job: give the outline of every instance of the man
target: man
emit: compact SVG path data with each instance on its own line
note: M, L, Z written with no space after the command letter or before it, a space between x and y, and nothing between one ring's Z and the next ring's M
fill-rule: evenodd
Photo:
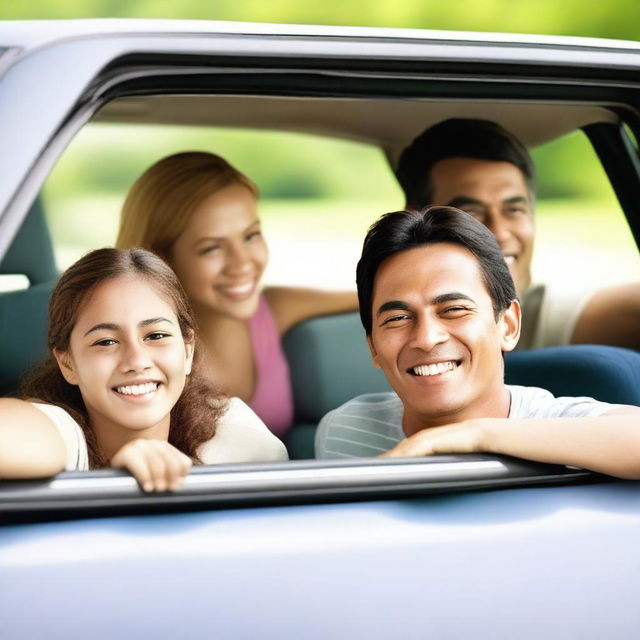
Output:
M491 230L500 245L513 277L522 302L524 323L519 348L523 349L571 343L597 343L640 349L640 285L635 283L588 291L584 289L560 290L551 283L531 285L531 272L534 238L535 177L533 163L526 149L514 136L497 124L485 120L449 119L426 130L401 153L396 173L406 197L407 207L419 209L430 204L451 205L470 212Z
M357 283L361 317L374 364L380 367L395 392L363 395L324 416L319 426L316 439L316 455L321 458L385 455L407 456L484 451L512 455L539 461L573 465L627 478L640 478L640 408L602 403L588 398L555 398L543 389L504 385L503 353L516 347L520 332L520 307L511 275L496 240L486 228L465 212L449 207L433 207L420 211L401 211L385 215L369 229L357 269Z

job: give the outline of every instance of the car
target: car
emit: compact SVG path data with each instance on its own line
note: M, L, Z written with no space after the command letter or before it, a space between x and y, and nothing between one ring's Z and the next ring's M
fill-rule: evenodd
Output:
M413 459L313 461L312 436L321 414L360 392L386 389L384 378L368 364L366 345L355 313L303 322L285 338L292 370L297 421L288 444L295 460L286 463L234 464L195 468L176 494L146 495L126 472L110 470L64 474L45 480L0 482L0 610L4 638L216 635L224 637L421 637L445 638L636 637L640 619L636 602L640 581L640 492L637 484L566 467L480 454ZM59 270L40 192L73 141L90 122L210 126L290 131L358 141L382 150L392 165L403 147L427 125L450 115L484 117L498 121L531 146L580 130L586 134L610 181L636 243L640 238L640 165L636 140L640 138L640 44L590 39L401 30L178 21L94 20L0 23L0 271L23 284L0 295L0 389L12 393L19 375L45 352L46 302ZM520 354L507 363L513 380L542 381L559 393L573 385L601 399L640 404L636 371L608 371L603 352L587 347L549 362L544 353L538 367ZM582 367L598 358L605 376ZM100 223L88 211L80 222L89 228Z

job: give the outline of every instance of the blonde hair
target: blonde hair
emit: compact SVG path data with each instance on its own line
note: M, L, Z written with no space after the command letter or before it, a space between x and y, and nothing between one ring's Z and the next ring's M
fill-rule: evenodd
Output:
M183 152L163 158L151 166L138 178L129 191L123 206L116 247L122 249L134 247L143 247L167 258L173 244L186 227L190 216L199 203L216 192L235 183L247 187L256 198L260 195L257 186L247 177L218 155L205 152Z

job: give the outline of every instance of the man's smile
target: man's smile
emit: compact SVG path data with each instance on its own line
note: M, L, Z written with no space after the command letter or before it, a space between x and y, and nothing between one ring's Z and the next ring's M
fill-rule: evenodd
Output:
M436 376L456 369L461 364L461 360L450 360L446 361L441 361L436 363L417 365L408 369L407 372L414 376L423 377Z

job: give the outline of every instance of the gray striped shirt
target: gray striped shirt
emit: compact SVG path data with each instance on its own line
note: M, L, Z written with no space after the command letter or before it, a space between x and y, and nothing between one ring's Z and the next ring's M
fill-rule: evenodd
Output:
M382 392L358 396L325 415L322 419L316 432L315 445L316 458L322 459L378 456L392 448L405 437L402 427L403 407L400 398L393 392ZM535 387L507 385L511 398L509 417L525 418L578 417L601 415L616 406L585 397L555 397L548 391Z

